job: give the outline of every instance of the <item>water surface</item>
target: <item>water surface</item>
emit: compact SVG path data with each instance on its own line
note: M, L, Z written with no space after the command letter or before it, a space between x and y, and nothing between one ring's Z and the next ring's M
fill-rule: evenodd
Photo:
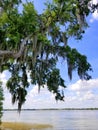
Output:
M17 111L4 111L3 120L3 122L16 122L21 123L21 122L25 123L46 125L52 126L53 127L49 127L45 128L45 130L98 130L98 110L36 110L32 111L22 111L20 115L19 115ZM43 129L44 130L44 127Z

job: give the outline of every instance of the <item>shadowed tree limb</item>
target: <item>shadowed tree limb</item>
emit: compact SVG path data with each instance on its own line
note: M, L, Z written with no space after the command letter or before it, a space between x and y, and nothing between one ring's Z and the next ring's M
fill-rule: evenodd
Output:
M32 34L31 34L23 40L20 47L20 50L17 52L5 50L0 50L0 57L3 56L7 58L12 58L16 59L23 55L24 50L27 43L26 43L32 36Z

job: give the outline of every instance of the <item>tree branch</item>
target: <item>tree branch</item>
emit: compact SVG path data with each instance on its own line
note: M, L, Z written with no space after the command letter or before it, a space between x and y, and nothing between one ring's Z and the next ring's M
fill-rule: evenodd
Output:
M15 59L19 58L22 54L23 56L23 54L27 40L31 38L32 36L32 34L30 35L23 40L20 47L20 50L17 52L6 50L0 50L0 57L3 56L8 58L11 57Z

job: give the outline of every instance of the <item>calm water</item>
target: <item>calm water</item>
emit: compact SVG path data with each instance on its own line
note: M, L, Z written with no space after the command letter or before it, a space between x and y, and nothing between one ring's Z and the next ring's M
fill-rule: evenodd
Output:
M34 111L22 111L19 117L19 114L15 111L5 111L3 117L3 121L12 122L23 122L35 124L35 123L38 124L49 124L53 126L53 128L49 128L46 130L98 130L98 111L96 110L38 110Z

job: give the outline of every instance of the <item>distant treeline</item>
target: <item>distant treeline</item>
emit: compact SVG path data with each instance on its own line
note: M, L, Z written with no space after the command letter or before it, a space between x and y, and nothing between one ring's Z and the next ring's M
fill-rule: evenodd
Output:
M42 110L98 110L98 108L48 108L46 109L23 109L20 111L29 111ZM4 109L4 111L18 111L18 109Z

